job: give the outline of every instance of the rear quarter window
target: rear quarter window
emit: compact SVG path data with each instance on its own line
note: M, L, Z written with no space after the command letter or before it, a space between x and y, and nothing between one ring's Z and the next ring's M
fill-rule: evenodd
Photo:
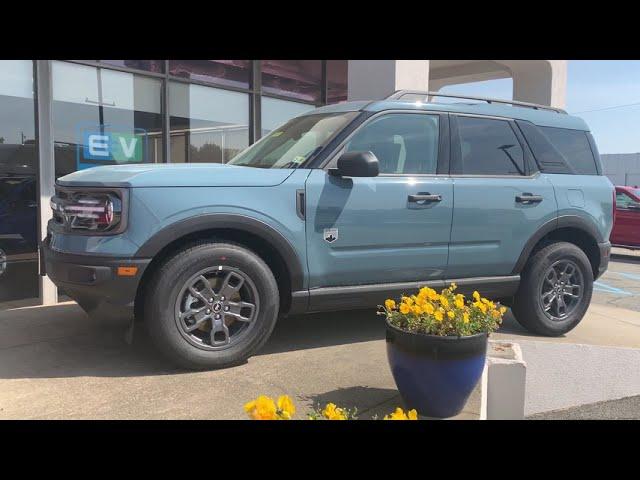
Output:
M548 127L539 127L542 132L562 155L564 159L572 168L576 174L594 175L598 174L595 158L588 139L587 133L581 130L577 130Z

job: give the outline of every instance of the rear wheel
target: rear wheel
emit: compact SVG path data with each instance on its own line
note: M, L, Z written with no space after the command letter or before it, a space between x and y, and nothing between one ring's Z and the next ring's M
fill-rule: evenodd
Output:
M191 369L221 368L241 363L258 350L268 338L276 323L279 305L279 295L276 280L267 265L253 252L239 245L206 241L189 246L165 261L151 279L145 300L144 318L150 336L160 351L176 364Z
M516 319L520 324L532 332L547 336L557 336L562 335L573 329L582 319L590 303L593 287L593 273L591 265L585 253L575 245L567 242L558 242L544 247L530 258L522 274L521 282L512 309Z

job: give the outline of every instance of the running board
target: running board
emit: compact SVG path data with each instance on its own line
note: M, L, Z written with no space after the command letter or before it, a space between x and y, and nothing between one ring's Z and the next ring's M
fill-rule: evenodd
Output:
M312 289L307 292L294 292L298 305L305 302L300 302L304 297L308 298L308 312L331 311L364 308L373 308L384 303L387 298L397 299L403 294L414 294L420 287L427 286L439 290L454 282L458 285L458 292L468 295L477 290L485 297L492 299L508 298L514 295L519 287L520 275L511 276L481 277L396 283L327 287Z

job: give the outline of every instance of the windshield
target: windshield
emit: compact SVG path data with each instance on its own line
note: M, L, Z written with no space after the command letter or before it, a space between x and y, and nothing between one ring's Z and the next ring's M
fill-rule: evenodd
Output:
M227 164L262 168L296 168L320 150L336 134L358 115L358 111L337 113L313 114L295 118L273 131L268 135L230 160Z

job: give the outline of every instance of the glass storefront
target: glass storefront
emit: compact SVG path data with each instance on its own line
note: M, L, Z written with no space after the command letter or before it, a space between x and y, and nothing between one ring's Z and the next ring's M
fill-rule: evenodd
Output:
M205 162L224 163L248 146L249 136L249 94L208 87L200 85L171 82L169 86L170 142L171 162Z
M322 105L347 100L347 60L81 60L53 61L11 60L0 62L0 309L11 306L10 302L38 297L39 293L37 244L41 236L39 224L40 208L49 209L48 204L40 205L38 182L40 162L53 162L55 178L98 165L139 163L190 162L225 163L250 144L295 116ZM52 95L43 95L52 115L45 138L36 139L36 126L39 114L36 104L36 84L43 85L39 72L43 63L52 74L43 81ZM53 143L54 157L38 159L37 140Z
M3 303L38 296L38 276L37 243L39 235L38 230L38 212L37 185L38 163L35 140L35 120L33 63L29 60L0 61L0 309Z
M77 170L105 164L163 162L161 99L161 80L129 73L64 62L54 61L52 65L52 83L53 99L52 118L54 138L56 178ZM88 155L82 147L90 135L107 136L114 146L102 155Z

